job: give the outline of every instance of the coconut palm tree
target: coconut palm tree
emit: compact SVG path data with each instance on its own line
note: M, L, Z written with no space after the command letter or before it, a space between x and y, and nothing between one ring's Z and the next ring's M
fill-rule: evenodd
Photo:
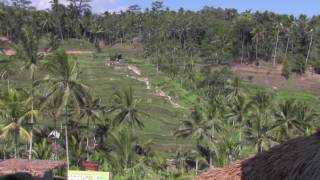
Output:
M123 174L126 170L131 168L137 163L138 159L138 155L135 150L136 147L138 143L138 141L137 137L133 134L131 129L127 128L128 127L122 128L120 126L120 129L117 129L110 133L109 137L108 138L108 144L110 145L111 151L111 152L107 154L107 158L109 161L111 166L110 166L115 174Z
M310 131L310 123L316 119L316 114L313 109L304 103L299 102L293 99L288 99L290 100L285 100L279 103L277 109L275 113L275 117L277 121L277 124L279 124L279 137L278 138L282 141L286 140L295 135L304 135L308 132L308 128Z
M221 121L220 124L220 129L214 133L214 138L210 141L207 142L210 149L212 149L214 156L215 165L219 167L223 167L224 166L230 162L235 160L239 158L241 150L241 142L239 138L240 130L240 129L234 126L233 126L226 122Z
M31 102L30 113L30 119L29 119L31 127L30 126L30 131L31 141L29 147L29 151L28 158L30 159L32 158L32 154L33 132L33 127L34 123L37 119L35 115L36 110L34 108L34 92L35 74L39 61L42 57L43 56L38 55L39 41L40 38L35 29L32 25L28 25L22 29L21 38L20 42L21 46L18 46L18 57L22 59L25 63L23 67L23 69L27 69L30 71L31 81L31 89L30 98Z
M274 50L273 65L274 67L276 64L277 52L278 48L279 38L280 33L283 29L283 27L282 23L278 23L275 25L275 29L274 29L276 32L276 41Z
M91 24L90 29L90 33L92 37L93 35L93 42L96 48L97 52L101 52L100 46L99 43L99 36L101 36L104 32L104 30L102 26L98 23L97 24L97 19L94 19L94 22Z
M14 149L14 158L17 158L17 146L19 142L19 138L20 139L24 141L28 141L29 144L31 140L31 137L26 129L26 125L25 121L27 116L26 113L27 111L25 102L27 98L26 98L25 94L21 93L18 93L17 90L13 89L7 89L9 90L5 93L4 93L0 100L0 117L2 121L0 132L0 137L5 139L12 138L12 141Z
M89 156L89 144L90 122L92 122L94 126L94 132L95 130L96 121L100 119L100 111L104 108L101 104L101 98L93 99L89 94L87 99L85 99L85 104L82 104L81 107L80 113L80 117L87 120L87 132L86 143L87 157L88 160ZM94 144L95 142L95 136L94 138Z
M271 142L275 140L275 137L272 136L273 125L274 125L270 119L271 117L266 112L262 112L260 109L254 108L252 115L250 119L250 125L246 130L246 137L249 142L253 142L257 149L257 152L262 152L263 148L265 147L269 147L271 143Z
M310 54L312 47L313 42L313 38L314 32L313 34L313 29L311 29L309 33L312 34L310 36L310 40L308 48L308 50L306 58L306 63L308 66L308 62Z
M234 98L234 102L228 104L229 112L226 116L229 120L231 120L233 126L237 123L241 123L245 122L246 116L250 109L251 103L243 96L239 96Z
M198 152L200 151L192 150L188 152L188 155L190 158L195 160L195 174L197 177L199 168L199 162L202 163L200 162L204 162L206 161L204 157L202 157L200 153Z
M296 109L297 111L296 104L296 100L292 99L288 99L290 100L285 100L279 103L277 108L276 108L274 116L275 116L277 123L278 124L280 129L279 132L279 139L282 140L288 139L290 136L290 132L292 128L300 128L301 124L297 121L296 120Z
M52 56L50 56L48 62L44 66L49 72L50 76L43 80L38 82L37 84L44 83L49 83L50 89L48 95L46 99L49 100L56 96L60 96L59 115L64 109L65 119L65 132L66 152L68 168L69 170L69 164L68 141L68 117L69 111L68 106L71 102L76 112L80 113L80 104L84 104L84 100L87 96L87 86L81 83L79 79L79 67L77 62L71 63L67 55L63 49L59 49L54 52Z
M304 135L309 135L311 134L312 124L316 124L318 119L318 112L311 106L304 102L302 102L298 101L296 105L297 109L295 112L296 114L296 121L300 122L302 124L303 134Z
M257 152L262 152L263 148L264 147L268 147L273 140L275 140L276 139L272 136L272 132L271 132L274 128L278 126L278 124L275 124L274 119L272 116L271 108L272 102L272 96L269 94L263 91L258 91L252 98L252 109L251 111L249 120L247 124L246 131L246 139L254 143L257 149Z
M229 108L229 113L225 114L227 119L232 121L232 125L235 126L236 126L236 122L237 123L240 129L239 134L240 132L239 136L240 142L242 139L242 127L246 120L251 107L251 103L243 96L237 96L236 98L235 96L234 102L229 104L228 106Z
M185 138L192 137L197 143L197 145L199 145L201 141L206 140L206 139L211 137L210 135L210 131L212 128L212 122L207 120L205 116L198 107L194 107L191 114L191 119L186 120L182 121L180 126L178 130L175 132L175 136L177 136L179 138Z
M110 112L115 112L117 113L113 121L113 126L117 126L126 123L131 127L137 126L138 127L143 129L144 125L140 118L141 115L147 115L146 113L140 110L139 111L138 105L140 101L140 99L138 99L134 98L132 89L130 86L130 88L122 90L123 91L118 91L114 94L113 103L110 109Z
M262 27L258 25L257 24L255 28L253 28L253 31L252 29L251 34L254 36L252 37L255 42L255 60L258 61L258 55L259 53L258 46L260 42L260 40L263 40L264 34L265 33L263 27Z
M110 130L111 130L111 119L108 118L110 117L104 117L102 121L99 123L98 123L96 128L95 135L96 136L99 138L99 147L103 148L105 147L103 147L105 143L105 139L108 135Z
M218 115L211 111L209 116L210 120L208 120L206 115L204 115L202 111L197 107L194 107L191 114L191 119L186 120L182 121L178 129L175 133L175 135L179 138L189 138L189 137L195 140L196 142L197 147L199 147L201 142L205 145L212 141L213 138L216 131L214 130L218 129L216 125L215 124L217 120L216 116ZM212 153L210 149L209 151L210 155L210 167L212 164ZM214 110L210 110L216 112L218 112Z

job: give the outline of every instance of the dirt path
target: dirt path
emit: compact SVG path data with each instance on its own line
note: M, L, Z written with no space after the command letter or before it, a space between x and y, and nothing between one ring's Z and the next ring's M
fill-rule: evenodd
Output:
M150 90L151 88L151 87L148 77L139 77L131 76L131 79L138 80L136 81L144 82L146 87L146 89Z
M163 90L156 88L156 94L159 96L166 98L166 99L173 107L178 108L183 108L183 107L174 101L172 97L166 94ZM140 81L145 83L146 87L146 89L150 90L151 89L151 85L148 77L141 77L131 76L132 79ZM142 71L138 67L129 65L127 68L128 68L128 70L139 76L143 75L142 74Z
M156 89L156 94L162 97L165 97L173 107L178 108L184 108L178 104L179 103L174 102L172 97L168 95L166 95L166 94L163 90L159 89Z
M138 67L134 66L130 66L129 64L128 69L134 73L135 74L141 76L141 71Z

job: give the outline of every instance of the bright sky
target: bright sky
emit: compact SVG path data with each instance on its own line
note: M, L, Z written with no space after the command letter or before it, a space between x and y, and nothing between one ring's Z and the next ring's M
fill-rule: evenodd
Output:
M320 0L163 0L166 7L177 10L179 7L183 7L184 9L199 10L206 5L209 6L227 8L234 8L240 11L250 10L255 11L264 11L266 10L281 13L298 15L301 14L305 14L309 16L316 15L320 15ZM136 4L140 5L143 9L151 6L152 0L92 0L91 4L95 12L114 11L126 10L127 7L131 5ZM47 9L50 5L50 0L32 0L34 6L40 9ZM65 4L67 0L60 0L60 2Z

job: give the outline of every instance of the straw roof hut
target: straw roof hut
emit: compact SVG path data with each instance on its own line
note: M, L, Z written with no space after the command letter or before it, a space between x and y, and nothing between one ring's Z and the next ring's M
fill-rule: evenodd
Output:
M210 169L195 179L200 180L269 180L320 180L320 132L316 133L316 134L306 137L297 138L276 146L267 151L260 153L253 157L242 161L235 162L227 167Z

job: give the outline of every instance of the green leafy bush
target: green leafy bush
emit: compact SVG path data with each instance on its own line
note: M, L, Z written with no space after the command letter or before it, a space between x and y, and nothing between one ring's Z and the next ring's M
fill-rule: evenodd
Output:
M313 61L313 65L314 71L318 74L320 74L320 59L316 59Z
M296 54L298 55L290 56L289 55L290 59L289 59L291 63L291 71L296 73L301 74L305 73L306 69L307 69L307 65L305 61L305 57L301 54Z
M290 63L287 61L285 61L283 65L282 74L281 75L287 79L289 79L290 76L292 71Z

